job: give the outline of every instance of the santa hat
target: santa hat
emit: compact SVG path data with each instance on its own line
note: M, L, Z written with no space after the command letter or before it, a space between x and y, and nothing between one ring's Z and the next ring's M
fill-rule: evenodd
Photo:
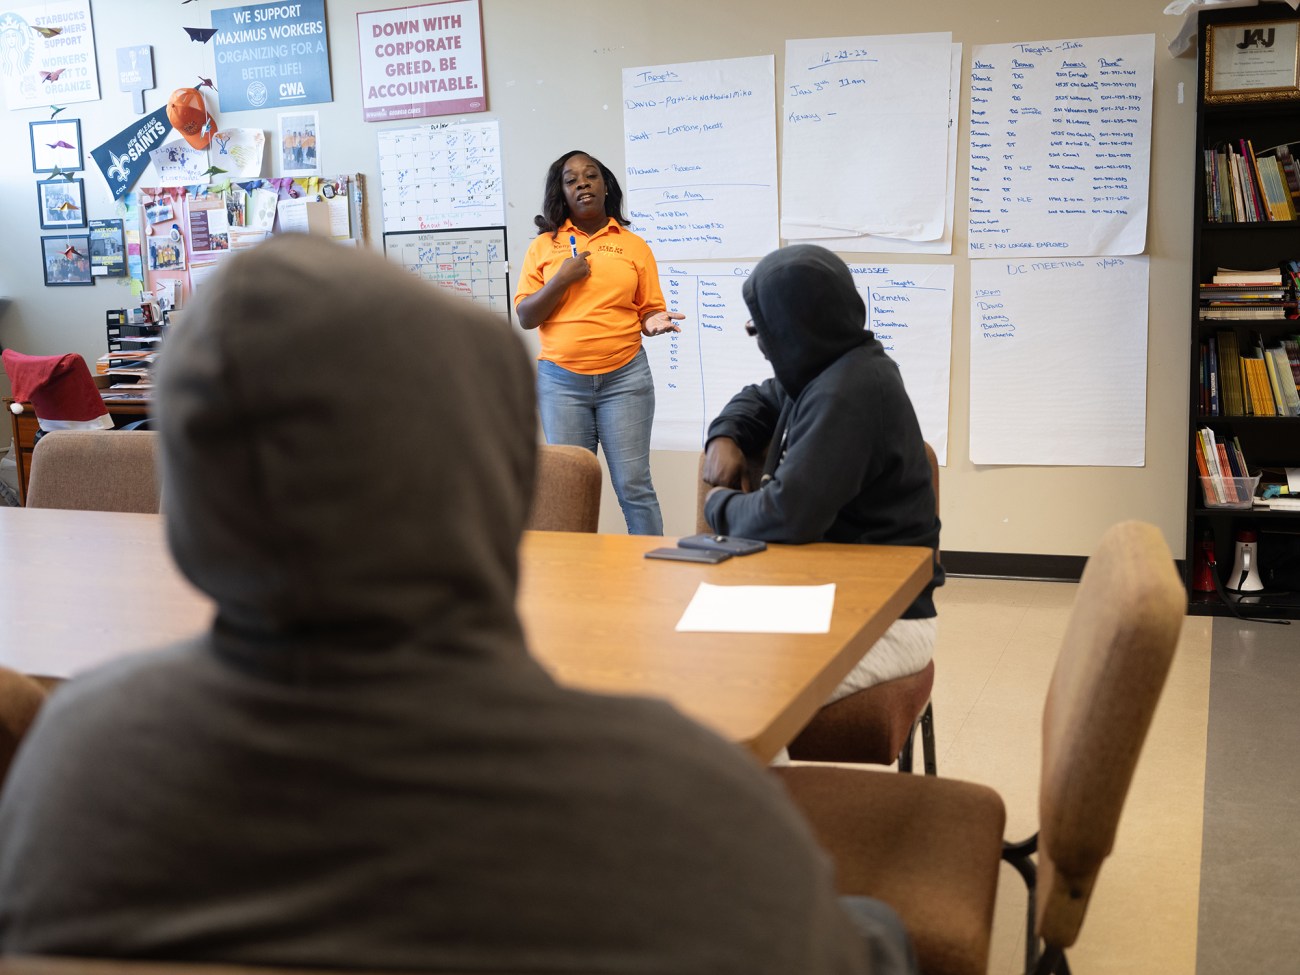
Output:
M31 356L6 348L0 355L12 387L14 413L21 411L20 402L31 402L38 419L65 421L92 421L106 414L104 402L84 360L76 353L51 356Z

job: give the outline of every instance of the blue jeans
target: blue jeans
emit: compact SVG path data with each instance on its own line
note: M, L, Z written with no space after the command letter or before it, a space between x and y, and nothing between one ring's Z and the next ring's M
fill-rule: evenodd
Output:
M589 375L574 373L544 359L538 362L537 389L540 416L548 444L579 445L595 453L598 444L603 448L613 487L625 517L629 534L662 535L662 517L650 474L649 451L655 402L653 380L644 348L626 365L607 374Z

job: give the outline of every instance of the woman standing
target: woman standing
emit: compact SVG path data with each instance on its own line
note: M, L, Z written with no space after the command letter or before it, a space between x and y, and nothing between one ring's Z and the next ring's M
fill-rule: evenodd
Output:
M654 410L654 387L641 337L681 330L674 322L685 316L666 311L654 258L646 242L626 228L628 221L622 214L622 191L613 172L589 154L575 150L563 155L548 168L541 214L534 218L540 233L527 251L515 299L516 314L523 329L540 328L541 348L537 378L540 416L548 443L579 445L594 452L602 444L614 486L630 534L662 535L662 518L650 474L649 449Z

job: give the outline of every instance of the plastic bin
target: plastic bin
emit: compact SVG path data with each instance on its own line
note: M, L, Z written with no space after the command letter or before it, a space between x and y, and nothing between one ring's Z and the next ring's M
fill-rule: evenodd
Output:
M1261 475L1246 477L1227 477L1223 478L1199 477L1206 508L1248 509L1252 508L1256 489Z

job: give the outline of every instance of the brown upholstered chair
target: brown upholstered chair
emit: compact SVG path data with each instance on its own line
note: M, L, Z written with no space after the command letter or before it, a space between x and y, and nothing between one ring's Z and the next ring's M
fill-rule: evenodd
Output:
M158 513L160 509L160 490L157 469L157 433L150 431L57 430L45 434L35 445L26 502L31 507L146 513Z
M794 760L889 765L897 761L900 771L911 772L913 767L914 738L917 727L921 729L925 774L938 774L932 710L930 699L935 670L932 661L919 672L856 691L822 708L788 746L788 756ZM711 530L704 518L704 501L711 487L700 476L697 497L697 531L705 532ZM927 442L925 449L930 466L937 513L939 496L938 461L934 451ZM762 470L762 459L749 458L747 475L749 485L758 485ZM702 472L704 457L702 453L699 464Z
M35 681L7 668L0 667L0 785L2 785L20 742L36 715L46 696L46 690Z
M566 531L595 533L598 529L602 475L599 462L592 452L581 447L562 445L542 445L539 449L536 484L529 516L526 527L531 530Z
M1099 868L1111 850L1125 797L1179 637L1186 599L1172 558L1157 528L1143 522L1124 522L1108 530L1084 570L1044 706L1039 835L1016 845L1000 843L1006 813L1000 797L984 787L943 778L891 775L867 770L809 766L774 769L835 861L840 892L878 897L895 908L914 938L922 973L976 975L986 972L1000 854L1017 868L1030 886L1027 971L1062 972L1063 952L1076 941ZM1029 855L1038 854L1037 878ZM1039 957L1039 938L1047 946Z

